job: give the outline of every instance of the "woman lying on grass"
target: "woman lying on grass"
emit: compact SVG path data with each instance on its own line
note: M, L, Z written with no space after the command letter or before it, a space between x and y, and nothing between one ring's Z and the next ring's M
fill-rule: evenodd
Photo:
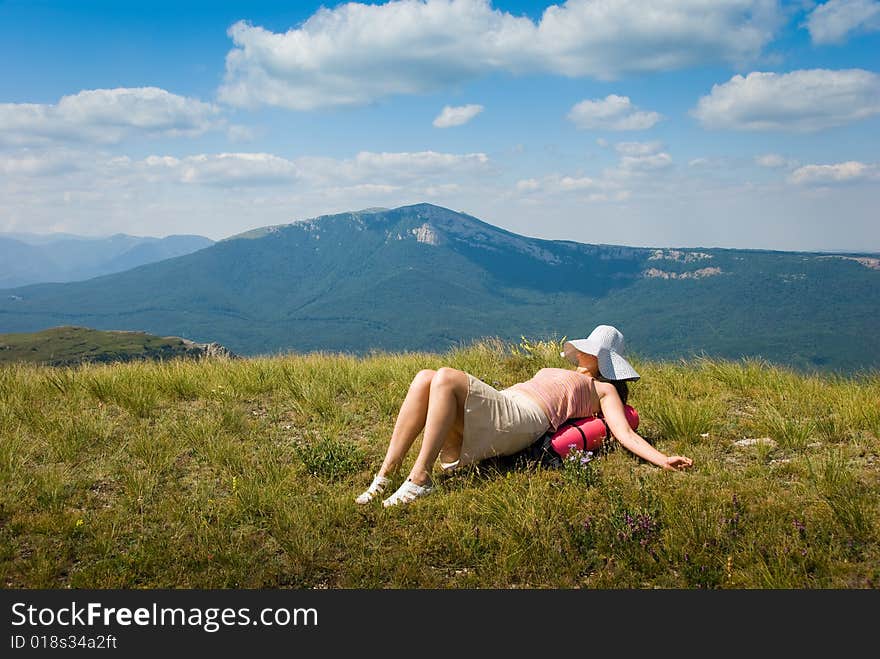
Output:
M614 438L634 454L666 470L681 470L692 466L692 459L681 456L667 456L653 447L631 428L624 411L627 394L626 382L640 377L623 355L623 336L615 327L600 324L587 338L565 342L563 356L576 365L576 369L542 368L529 380L498 391L469 373L447 367L436 370L422 370L414 378L400 410L384 461L369 487L355 499L360 505L373 501L387 489L419 433L424 429L422 445L408 477L393 494L382 501L385 507L406 503L432 492L431 472L438 458L444 471L461 467L493 456L512 455L528 446L550 429L554 431L567 419L594 416L600 409Z

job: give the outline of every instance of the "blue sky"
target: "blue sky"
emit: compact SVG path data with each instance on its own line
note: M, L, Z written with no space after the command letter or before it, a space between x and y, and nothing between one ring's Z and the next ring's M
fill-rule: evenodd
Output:
M880 0L775 1L771 0L571 0L564 3L440 0L368 3L0 1L0 230L104 235L118 232L156 236L191 232L219 239L251 228L360 208L430 202L468 213L508 230L533 237L640 246L725 247L795 250L880 251L877 211L880 200Z

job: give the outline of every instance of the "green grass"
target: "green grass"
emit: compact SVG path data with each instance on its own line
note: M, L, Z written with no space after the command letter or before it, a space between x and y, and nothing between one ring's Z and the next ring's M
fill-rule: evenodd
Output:
M193 351L180 337L160 337L143 332L133 331L98 330L85 327L69 326L59 326L32 333L14 333L0 334L0 364L27 362L52 366L75 366L85 362L111 363L145 359L165 359L193 356ZM56 386L66 386L65 375L50 375L49 378L58 378Z
M361 357L327 353L290 354L232 360L174 360L55 367L17 362L0 366L0 577L5 588L868 588L880 585L880 375L868 372L849 378L800 374L765 362L698 359L671 363L633 360L643 379L631 386L630 401L641 414L640 432L661 450L695 458L690 472L663 472L619 448L601 452L588 464L549 471L491 460L458 473L436 475L437 493L404 508L358 507L353 502L380 463L410 379L421 369L447 365L466 370L501 389L545 366L568 366L558 355L560 342L525 340L515 346L490 338L443 353L376 353ZM772 439L738 446L738 439Z

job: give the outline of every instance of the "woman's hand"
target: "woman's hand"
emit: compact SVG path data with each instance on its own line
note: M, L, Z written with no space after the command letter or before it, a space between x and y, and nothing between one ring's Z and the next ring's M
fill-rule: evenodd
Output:
M668 456L661 465L664 470L679 471L691 467L693 463L692 459L682 456Z

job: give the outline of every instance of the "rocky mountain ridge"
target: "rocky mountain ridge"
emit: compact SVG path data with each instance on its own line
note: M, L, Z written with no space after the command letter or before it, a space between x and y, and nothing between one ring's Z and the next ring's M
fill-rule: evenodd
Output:
M35 285L0 291L0 332L26 332L69 324L105 329L137 327L156 335L187 337L197 343L218 343L243 356L291 351L338 351L361 354L376 350L425 350L439 352L486 335L517 341L522 337L583 336L597 323L615 324L624 331L631 350L648 358L672 359L700 354L728 358L755 357L805 368L852 369L880 367L880 346L873 339L880 310L880 271L871 267L873 256L706 248L647 248L539 239L515 234L462 213L426 203L390 209L374 209L323 216L243 232L188 255L83 282Z

